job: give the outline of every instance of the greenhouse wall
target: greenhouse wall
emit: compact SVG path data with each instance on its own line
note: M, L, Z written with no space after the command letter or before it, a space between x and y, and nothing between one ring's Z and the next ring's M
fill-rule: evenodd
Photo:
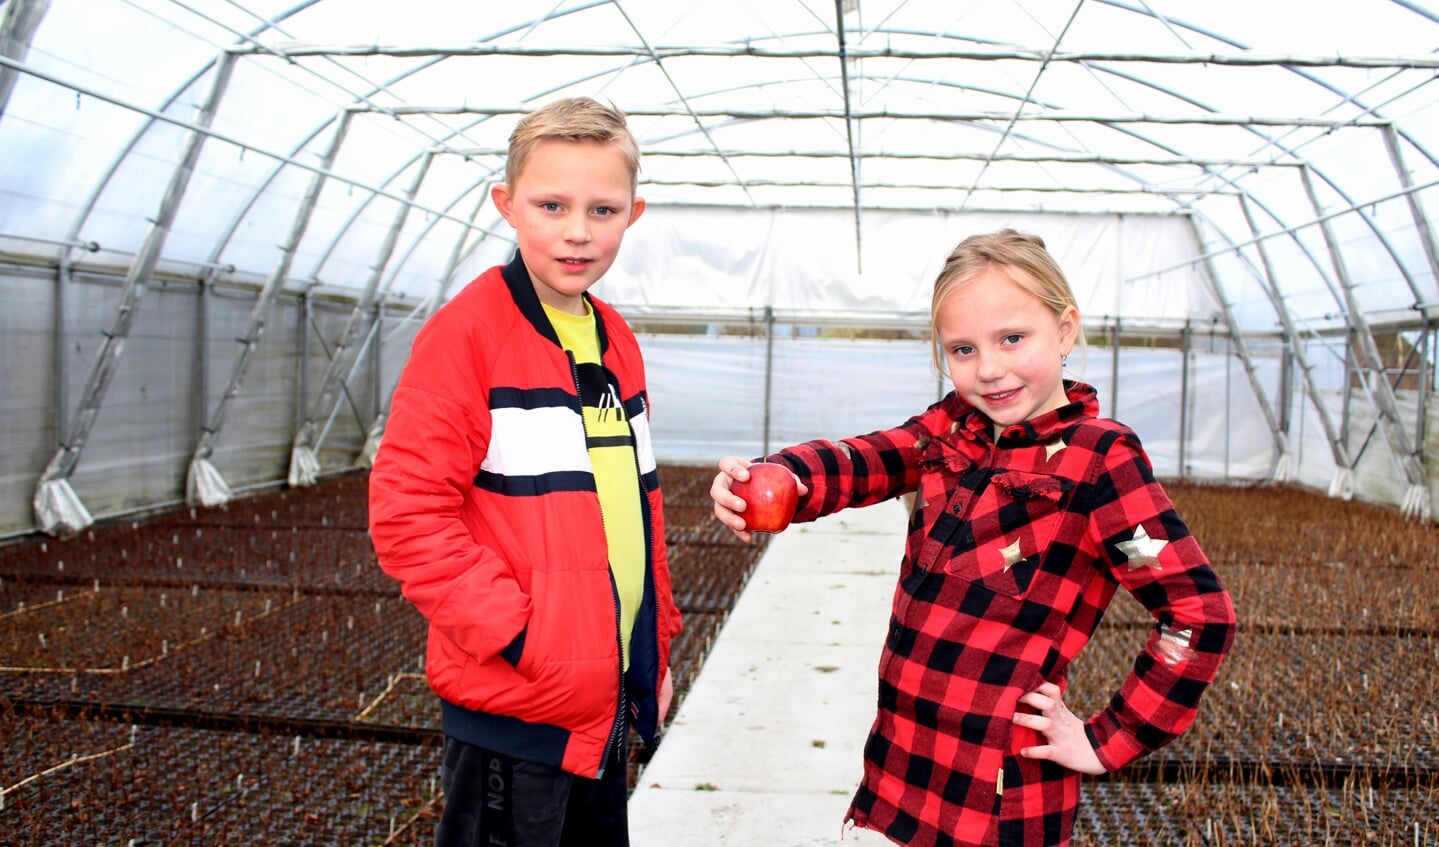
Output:
M147 286L70 483L93 517L125 515L184 502L189 461L228 379L255 303L255 290L203 287L194 280L163 280ZM116 277L77 273L65 287L58 339L55 273L15 267L0 270L0 296L8 307L0 311L0 421L4 435L0 445L0 536L28 532L36 527L31 497L60 444L72 430L98 352L114 317L121 284ZM289 293L274 300L238 391L227 406L211 460L234 491L282 483L286 478L293 438L309 406L299 398L313 396L328 360L327 344L341 333L354 305ZM352 468L379 405L374 361L361 352L334 412L321 418L321 466L330 470Z
M949 385L934 370L923 317L886 312L873 322L893 324L888 334L864 329L866 313L853 311L841 324L821 325L812 312L778 320L772 311L750 310L751 323L736 325L734 314L717 315L713 322L656 330L664 316L631 308L646 355L654 412L655 447L662 462L709 465L722 455L754 456L804 439L845 437L897 425L938 399ZM1340 475L1306 382L1285 373L1284 347L1269 337L1249 340L1253 377L1225 334L1121 328L1101 320L1085 327L1089 343L1071 359L1066 374L1096 386L1102 414L1122 420L1139 434L1160 477L1230 482L1270 480L1278 457L1266 412L1289 421L1291 452L1283 478L1328 491ZM207 420L213 417L251 321L259 288L252 283L213 284L172 272L149 283L70 483L92 516L101 521L185 502L187 470ZM354 310L353 300L287 289L271 303L239 389L225 406L210 460L235 494L286 484L295 437L306 417L317 414L315 446L322 473L357 470L426 310L377 306L361 316L350 356L340 369L344 387L333 406L318 410L313 403L333 351ZM34 492L61 442L74 427L86 385L122 294L122 274L84 270L57 287L55 270L34 262L0 267L0 365L4 379L0 421L6 434L0 453L0 536L35 532ZM1399 506L1410 493L1391 447L1372 425L1371 402L1358 393L1346 401L1343 340L1315 344L1310 356L1323 403L1357 462L1348 493L1360 499ZM1417 392L1400 390L1401 415L1412 432L1418 427ZM1433 433L1427 433L1426 457L1439 455Z

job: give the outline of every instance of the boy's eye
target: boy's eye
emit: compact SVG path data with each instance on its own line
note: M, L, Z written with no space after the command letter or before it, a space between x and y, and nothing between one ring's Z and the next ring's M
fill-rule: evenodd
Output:
M594 214L601 216L606 216L614 214L615 210L611 207L605 206L595 207Z
M540 206L543 210L551 212L558 211L560 208L559 204L555 202L547 202L540 203Z

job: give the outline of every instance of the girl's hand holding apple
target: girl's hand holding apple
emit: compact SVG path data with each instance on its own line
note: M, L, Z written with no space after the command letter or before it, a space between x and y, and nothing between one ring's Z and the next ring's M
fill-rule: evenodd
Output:
M799 496L809 490L789 468L781 464L764 462L752 463L738 457L727 457L719 461L719 470L711 489L715 516L745 542L752 541L752 532L778 532L787 527L793 517Z

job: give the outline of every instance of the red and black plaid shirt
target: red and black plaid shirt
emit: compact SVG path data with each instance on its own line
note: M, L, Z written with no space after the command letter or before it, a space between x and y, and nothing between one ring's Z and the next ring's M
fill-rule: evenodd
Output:
M1079 774L1051 763L1020 758L1017 751L1043 739L1011 722L1020 696L1047 680L1063 685L1067 667L1088 641L1118 586L1129 590L1155 617L1156 627L1109 706L1085 724L1091 743L1104 766L1112 771L1169 742L1192 723L1201 697L1233 639L1236 618L1229 597L1161 487L1134 432L1114 421L1098 418L1094 388L1069 382L1069 405L993 434L993 423L952 394L898 428L840 441L810 441L769 457L793 467L809 488L795 520L807 520L917 491L889 630L880 664L878 713L865 749L864 776L848 816L858 825L881 831L898 843L914 845L1062 845L1070 838L1079 797Z

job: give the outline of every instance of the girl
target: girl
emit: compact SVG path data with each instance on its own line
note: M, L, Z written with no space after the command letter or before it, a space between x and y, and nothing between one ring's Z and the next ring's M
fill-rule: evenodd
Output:
M969 238L953 249L935 283L931 309L935 364L953 379L954 392L897 428L835 442L820 439L784 449L766 459L788 465L802 483L795 519L804 521L915 491L906 549L879 669L878 713L865 748L863 777L846 819L906 845L1066 845L1071 837L1082 775L1115 770L1167 743L1188 727L1234 636L1235 618L1230 598L1155 477L1137 435L1120 423L1100 417L1094 388L1062 377L1063 363L1083 334L1071 288L1039 237L1005 230ZM1123 684L1103 711L1082 722L1062 702L1068 665L1086 644L1119 586L1131 592L1155 618L1156 625ZM725 457L711 489L715 515L745 541L742 500L729 490L733 481L748 479L745 459Z

